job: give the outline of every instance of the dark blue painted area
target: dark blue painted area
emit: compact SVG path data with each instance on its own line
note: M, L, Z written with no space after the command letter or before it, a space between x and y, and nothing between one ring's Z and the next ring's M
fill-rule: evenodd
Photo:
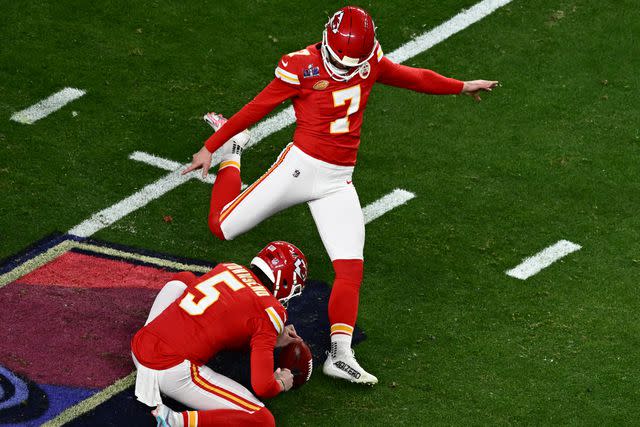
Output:
M314 375L319 375L319 367L325 358L325 352L329 345L329 325L327 307L330 291L330 287L325 283L317 281L309 281L302 295L291 301L288 311L289 315L289 323L293 324L301 337L305 340L310 347L314 357ZM75 427L104 426L151 426L156 424L150 415L150 409L136 400L132 386L97 407L92 411L66 425ZM249 364L249 357L247 353L229 352L221 352L208 364L216 371L234 379L250 389ZM185 410L185 407L163 396L164 403L176 410ZM354 334L354 345L365 339L364 333L356 326Z
M48 398L45 392L36 384L23 377L12 372L4 367L0 366L0 425L26 425L25 422L39 418L44 414L49 406Z
M20 418L23 422L10 424L0 424L4 426L12 426L37 427L57 416L66 409L91 396L100 390L96 390L49 385L39 385L39 392L46 396L49 405L44 408L39 408L45 411L35 418L33 417L38 408L25 409Z
M40 254L66 240L73 240L80 241L81 239L77 237L61 234L54 234L43 239L33 244L21 252L9 258L0 261L0 275L10 271Z
M215 261L199 260L170 255L139 248L135 248L131 247L67 234L55 233L40 240L19 253L8 258L0 260L0 275L8 272L62 242L70 240L92 244L98 246L111 248L127 252L140 254L176 262L213 268L218 263ZM74 249L71 251L83 253L90 255L119 260L138 265L145 265L159 268L156 264L150 264L142 261L96 253L91 251L86 251L79 249ZM163 268L166 270L173 271L173 269Z

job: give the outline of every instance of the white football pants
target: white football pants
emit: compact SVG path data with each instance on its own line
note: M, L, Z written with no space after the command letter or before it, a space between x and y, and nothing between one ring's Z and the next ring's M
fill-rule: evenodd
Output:
M338 259L363 259L364 238L365 234L364 219L358 196L352 181L354 166L340 166L327 163L310 156L291 143L285 148L276 161L266 173L231 202L225 206L220 215L220 225L226 239L230 240L246 232L262 221L280 211L297 204L307 202L326 250L332 261Z

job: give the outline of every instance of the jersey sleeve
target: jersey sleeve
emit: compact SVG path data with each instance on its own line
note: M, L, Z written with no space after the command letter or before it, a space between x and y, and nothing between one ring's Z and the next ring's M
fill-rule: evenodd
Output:
M284 101L297 95L298 89L276 78L269 83L257 96L227 121L228 122L209 138L205 141L205 145L208 151L213 153L228 140L249 127L261 119Z
M431 70L410 67L395 63L383 56L380 47L378 51L379 71L377 81L383 84L393 86L404 88L424 93L439 95L459 94L462 90L464 82L456 79L445 77Z
M309 57L311 54L307 48L284 55L280 60L275 69L275 77L284 83L294 88L299 88L301 84L300 81L300 75L305 63L305 57Z
M281 391L280 385L275 378L273 369L274 363L274 350L277 338L277 334L272 325L264 318L255 318L251 320L254 331L250 342L251 352L250 358L251 370L251 380L252 388L259 397L264 398L269 398L278 395Z

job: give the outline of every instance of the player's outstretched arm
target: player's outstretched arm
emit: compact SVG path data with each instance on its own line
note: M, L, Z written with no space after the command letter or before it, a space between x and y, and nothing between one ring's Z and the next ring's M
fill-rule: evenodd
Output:
M192 171L202 168L202 176L206 177L210 168L212 154L226 142L235 135L241 132L260 120L285 100L297 95L298 90L290 87L278 79L274 79L250 102L234 115L216 132L204 142L204 147L194 154L191 163L182 173L183 175Z
M482 91L491 92L493 88L497 87L499 83L498 81L478 80L471 81L465 81L461 92L470 96L477 102L482 101L478 93Z

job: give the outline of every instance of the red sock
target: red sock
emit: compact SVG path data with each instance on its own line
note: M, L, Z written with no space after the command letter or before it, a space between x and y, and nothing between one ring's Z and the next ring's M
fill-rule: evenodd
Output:
M241 189L241 180L239 168L233 165L224 165L231 162L223 162L220 169L212 189L209 218L208 219L209 228L213 234L222 240L226 240L220 226L220 214L225 205L237 197Z
M251 413L238 410L212 410L188 411L182 412L183 422L185 427L229 426L262 426L275 427L275 420L273 416L267 408L264 406L261 410Z
M329 300L328 309L329 319L331 326L331 335L348 335L350 340L356 321L358 311L359 297L359 291L363 276L363 260L334 260L333 264L335 272L335 279Z

